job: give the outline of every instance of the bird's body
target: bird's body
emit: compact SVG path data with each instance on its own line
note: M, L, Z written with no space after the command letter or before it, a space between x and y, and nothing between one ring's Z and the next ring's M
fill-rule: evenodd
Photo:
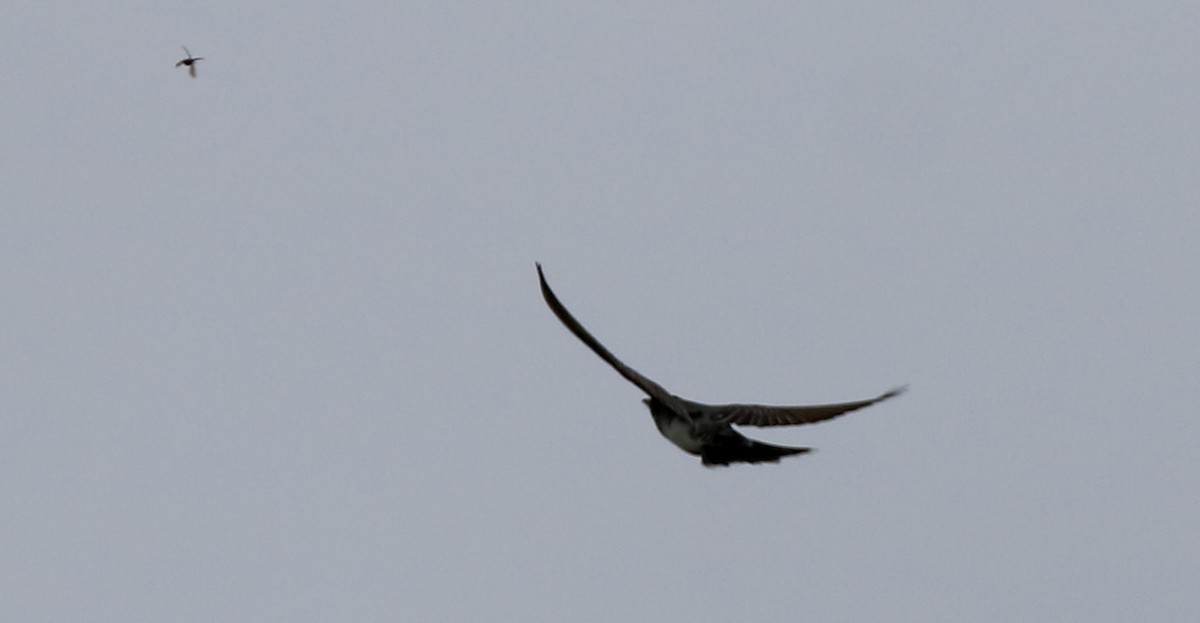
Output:
M685 452L701 457L703 464L708 466L725 465L736 462L776 462L783 456L811 452L811 448L798 448L777 446L749 439L739 433L729 424L698 409L688 411L691 422L681 418L670 408L650 398L643 401L649 409L659 431L663 436Z
M678 397L619 360L583 327L560 302L546 281L540 263L537 267L541 291L549 308L572 333L627 380L644 391L649 397L644 400L660 433L680 449L700 457L706 467L739 463L777 462L781 457L809 452L811 448L778 446L749 439L735 430L732 425L760 426L797 425L823 421L885 400L901 393L905 388L897 388L872 399L825 405L789 406L773 406L746 404L709 405Z
M187 46L183 46L187 57L177 62L175 67L186 66L191 77L195 78L197 75L195 63L200 60L204 60L204 57L193 57L186 47Z

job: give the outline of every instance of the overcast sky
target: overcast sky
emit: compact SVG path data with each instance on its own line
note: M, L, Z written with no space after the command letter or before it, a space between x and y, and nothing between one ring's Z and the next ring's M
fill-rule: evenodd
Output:
M182 3L6 2L0 5L0 549L0 619L8 621L1136 621L1193 621L1200 608L1200 421L1195 398L1200 361L1200 9L1196 2L621 2L249 2ZM537 293L536 260L566 305L614 352L673 392L699 401L789 403L851 401L910 383L905 396L818 426L745 431L758 439L819 450L772 465L707 469L658 435L637 391L559 325ZM175 66L184 45L202 58L195 80Z

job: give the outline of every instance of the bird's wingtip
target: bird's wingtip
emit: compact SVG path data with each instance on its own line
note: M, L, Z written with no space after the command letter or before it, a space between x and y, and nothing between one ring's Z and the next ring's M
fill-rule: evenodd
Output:
M882 400L890 398L895 397L904 393L908 390L909 386L910 385L906 384L894 388L886 392L880 396L879 400Z

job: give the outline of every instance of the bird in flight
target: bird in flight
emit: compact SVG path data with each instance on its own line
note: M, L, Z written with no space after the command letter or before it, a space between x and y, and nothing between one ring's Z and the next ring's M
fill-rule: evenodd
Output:
M781 457L810 452L811 448L778 446L749 439L735 430L732 425L760 427L809 424L834 418L848 412L863 408L896 396L907 388L898 387L871 399L833 404L796 406L771 406L752 404L709 405L685 399L669 392L657 383L622 362L585 329L562 304L547 283L541 265L536 264L542 296L549 307L566 328L623 377L649 395L644 400L660 433L685 452L700 456L703 465L710 467L740 463L778 462Z
M197 76L195 62L204 59L203 57L193 57L186 47L187 46L182 46L186 53L187 57L177 62L174 67L187 66L189 74L193 79Z

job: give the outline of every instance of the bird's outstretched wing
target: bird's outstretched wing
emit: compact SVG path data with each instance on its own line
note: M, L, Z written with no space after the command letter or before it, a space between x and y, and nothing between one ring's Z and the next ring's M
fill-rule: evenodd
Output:
M189 65L188 71L191 78L195 78L197 77L197 73L195 64L193 61L193 63Z
M584 328L561 303L546 281L540 264L536 264L542 295L549 308L571 332L601 358L611 366L623 377L641 389L652 398L679 411L681 408L679 399L656 383L622 362ZM686 420L691 418L685 413L680 413Z
M707 407L718 420L731 424L760 427L807 424L828 420L849 412L869 406L896 396L905 391L906 387L898 387L874 398L858 401L821 405L791 406L773 406L745 404L711 405Z

